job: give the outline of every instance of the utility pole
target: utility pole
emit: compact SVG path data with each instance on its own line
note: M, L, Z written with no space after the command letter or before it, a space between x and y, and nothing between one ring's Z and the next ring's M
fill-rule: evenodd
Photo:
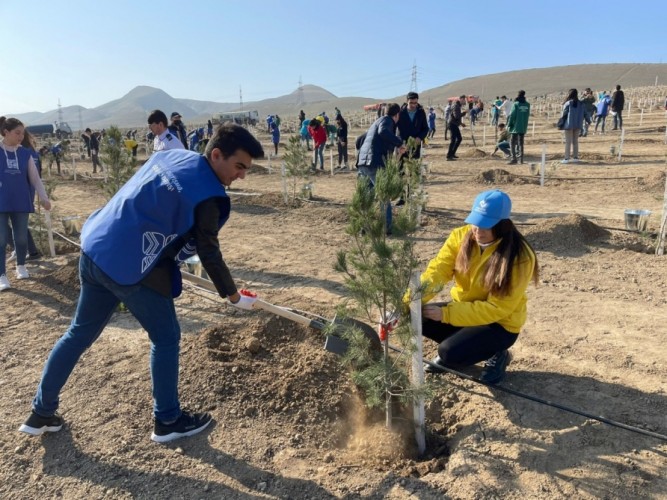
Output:
M59 125L63 123L63 114L60 98L58 100L58 123Z
M413 63L412 72L412 76L411 80L410 91L418 92L417 77L417 72L416 59Z
M304 100L303 86L302 81L301 75L299 76L298 89L297 104L303 104Z
M242 88L240 84L239 88L239 92L240 106L240 111L243 111L243 105Z

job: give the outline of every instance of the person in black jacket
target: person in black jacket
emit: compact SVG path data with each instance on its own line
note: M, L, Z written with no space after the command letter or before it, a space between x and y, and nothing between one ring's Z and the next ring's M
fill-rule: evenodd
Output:
M398 147L398 154L403 155L406 149L400 137L396 135L396 125L400 111L400 107L396 102L387 106L385 115L377 119L368 130L359 151L357 164L359 172L359 176L368 178L372 189L375 185L377 170L385 167L386 158ZM386 204L386 233L391 235L392 212L391 203Z
M466 110L462 110L462 106L466 100L466 95L461 95L458 101L455 101L452 106L448 127L450 132L451 140L448 152L446 158L447 161L452 161L458 158L456 155L457 150L462 140L462 136L459 127L466 125L462 121L462 117L466 114Z
M411 92L407 94L407 101L401 108L398 119L397 126L401 138L405 144L411 136L414 138L417 144L416 148L412 153L412 158L420 158L421 148L422 141L425 139L429 131L427 118L425 110L418 102L419 97L416 92Z
M182 121L181 115L177 112L172 112L171 117L171 123L168 128L174 135L180 139L184 146L184 149L188 149L187 131Z
M337 128L336 133L338 153L338 169L348 169L348 124L341 114L336 119L336 124Z
M624 93L621 89L621 85L616 85L616 89L611 98L611 109L613 113L613 130L621 129L623 128L622 113L624 106Z

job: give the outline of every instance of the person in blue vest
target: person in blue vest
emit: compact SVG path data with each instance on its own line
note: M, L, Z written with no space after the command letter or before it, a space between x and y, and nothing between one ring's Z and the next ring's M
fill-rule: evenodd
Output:
M68 330L56 343L46 362L29 417L18 430L33 435L59 431L64 423L57 413L60 392L83 352L96 341L121 301L148 333L151 344L150 366L153 386L154 429L150 439L160 443L195 434L207 427L213 418L208 414L181 410L178 392L180 330L173 299L181 292L180 263L197 254L218 292L237 308L250 310L256 299L239 293L220 251L218 233L230 215L230 200L225 190L235 180L244 178L254 158L262 157L264 153L261 145L247 129L234 124L225 124L218 128L203 154L181 149L156 152L103 208L93 213L84 225L81 236L82 250L79 266L81 289L76 312Z
M608 116L611 99L609 95L604 91L596 106L596 112L595 133L599 132L598 131L598 127L601 123L601 134L605 134L605 127L606 117Z
M21 143L22 147L27 149L32 157L40 179L42 171L40 154L36 150L36 143L34 138L28 130L24 130L24 137ZM34 260L39 259L42 255L36 245L33 237L29 228L27 229L27 243L28 253L25 260ZM8 242L14 242L13 231L13 227L10 227ZM9 262L16 260L16 250L14 250L8 259ZM34 201L35 193L35 189L32 185L30 187L31 197Z
M28 226L29 214L34 212L34 195L36 191L45 210L50 210L51 204L40 178L35 162L29 150L21 146L24 136L25 128L22 122L15 118L6 118L4 116L0 118L0 134L4 138L0 145L0 292L12 288L6 274L6 248L11 238L9 228L10 221L13 229L13 237L16 256L16 279L29 279L29 274L25 266L26 256L28 252Z

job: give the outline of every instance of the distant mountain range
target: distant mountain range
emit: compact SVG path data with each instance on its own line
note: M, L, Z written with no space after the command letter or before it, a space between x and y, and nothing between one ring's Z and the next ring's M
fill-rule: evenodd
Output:
M589 64L514 71L468 78L420 92L420 101L425 105L442 104L449 97L465 94L479 95L486 100L505 94L509 97L514 97L519 89L525 90L528 97L566 91L570 88L612 89L617 83L625 87L654 86L657 76L658 84L667 84L667 64ZM155 109L162 109L168 116L174 111L178 111L188 123L202 123L219 113L240 110L239 103L224 103L172 97L161 89L147 86L138 86L120 98L91 109L76 105L61 108L63 119L75 130L87 127L98 129L114 125L125 127L145 126L148 113ZM334 107L338 107L343 113L361 110L363 105L383 101L400 103L404 101L404 95L382 100L359 97L339 97L317 85L305 85L289 94L259 101L244 103L244 110L257 109L262 117L268 114L279 114L285 116L295 116L302 108L308 117L325 110L332 116ZM58 120L58 109L43 113L33 112L14 115L28 125L51 123Z

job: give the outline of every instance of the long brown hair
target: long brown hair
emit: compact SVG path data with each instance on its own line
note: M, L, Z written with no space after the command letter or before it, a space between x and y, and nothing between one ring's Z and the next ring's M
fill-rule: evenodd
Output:
M512 270L517 259L528 259L531 251L535 256L535 261L532 273L532 279L536 286L540 278L537 257L531 246L510 219L503 219L492 228L494 239L500 239L499 244L487 262L483 280L483 286L491 294L499 297L506 296L512 291ZM469 231L465 236L456 259L455 270L461 273L469 272L472 251L480 251L473 237L473 232Z

